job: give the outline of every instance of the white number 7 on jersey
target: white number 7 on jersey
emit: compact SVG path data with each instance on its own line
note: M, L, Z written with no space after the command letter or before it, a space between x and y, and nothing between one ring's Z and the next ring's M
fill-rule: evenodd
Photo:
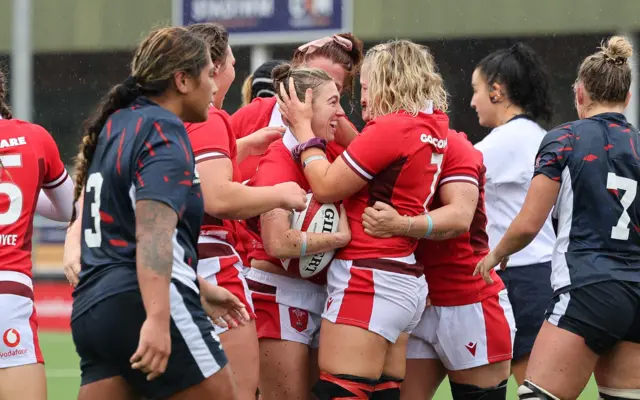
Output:
M629 226L631 221L629 213L627 211L635 199L637 192L637 188L638 184L635 180L618 176L613 173L608 173L607 182L607 189L612 190L623 189L625 192L620 201L623 208L623 211L616 225L612 227L611 238L618 240L628 240L630 232Z

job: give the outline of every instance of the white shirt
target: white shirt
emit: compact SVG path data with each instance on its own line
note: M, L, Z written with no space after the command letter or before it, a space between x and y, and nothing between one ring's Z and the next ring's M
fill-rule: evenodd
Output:
M483 153L486 170L485 203L488 221L487 228L490 249L494 249L505 234L507 229L522 207L533 176L535 160L540 144L547 132L536 123L526 118L516 118L505 124L492 130L483 140L474 146ZM555 233L549 216L538 235L528 247L511 256L508 265L515 267L547 262L551 260L552 252L555 241Z

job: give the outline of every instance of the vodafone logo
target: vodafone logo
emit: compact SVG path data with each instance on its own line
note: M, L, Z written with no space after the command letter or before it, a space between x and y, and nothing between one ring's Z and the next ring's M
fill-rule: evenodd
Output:
M16 329L10 328L4 332L2 339L3 339L3 343L9 348L13 348L19 345L20 343L20 335L18 331Z
M431 144L435 147L441 149L442 149L446 148L447 144L447 140L438 139L434 138L430 135L424 133L420 135L420 139L423 143L427 143Z

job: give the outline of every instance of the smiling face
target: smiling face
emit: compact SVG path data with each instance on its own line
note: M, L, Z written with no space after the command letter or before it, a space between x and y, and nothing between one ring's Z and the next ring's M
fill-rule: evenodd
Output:
M328 81L314 90L313 109L313 115L311 123L312 130L316 136L330 141L334 140L337 128L339 118L346 116L340 104L340 94L334 81Z

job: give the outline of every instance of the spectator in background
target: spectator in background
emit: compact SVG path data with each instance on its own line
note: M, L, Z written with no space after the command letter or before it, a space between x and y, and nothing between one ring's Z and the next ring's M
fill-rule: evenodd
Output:
M264 63L257 68L254 73L249 75L245 80L242 87L242 105L243 107L247 105L257 97L266 98L276 96L275 90L273 85L272 72L274 68L286 62L283 60L271 60Z
M483 153L486 170L486 208L488 220L487 228L490 248L494 249L510 224L522 208L534 171L534 163L538 149L546 131L535 122L540 119L549 121L552 113L551 108L549 77L538 55L526 45L517 44L507 49L502 49L488 55L477 66L472 77L473 94L471 105L477 113L480 125L494 129L475 147ZM555 239L551 219L547 218L537 237L526 248L511 256L507 266L513 267L499 273L506 286L515 317L517 330L513 351L512 371L518 383L522 384L528 360L536 336L544 320L545 311L552 294L550 279L551 271L551 255Z

